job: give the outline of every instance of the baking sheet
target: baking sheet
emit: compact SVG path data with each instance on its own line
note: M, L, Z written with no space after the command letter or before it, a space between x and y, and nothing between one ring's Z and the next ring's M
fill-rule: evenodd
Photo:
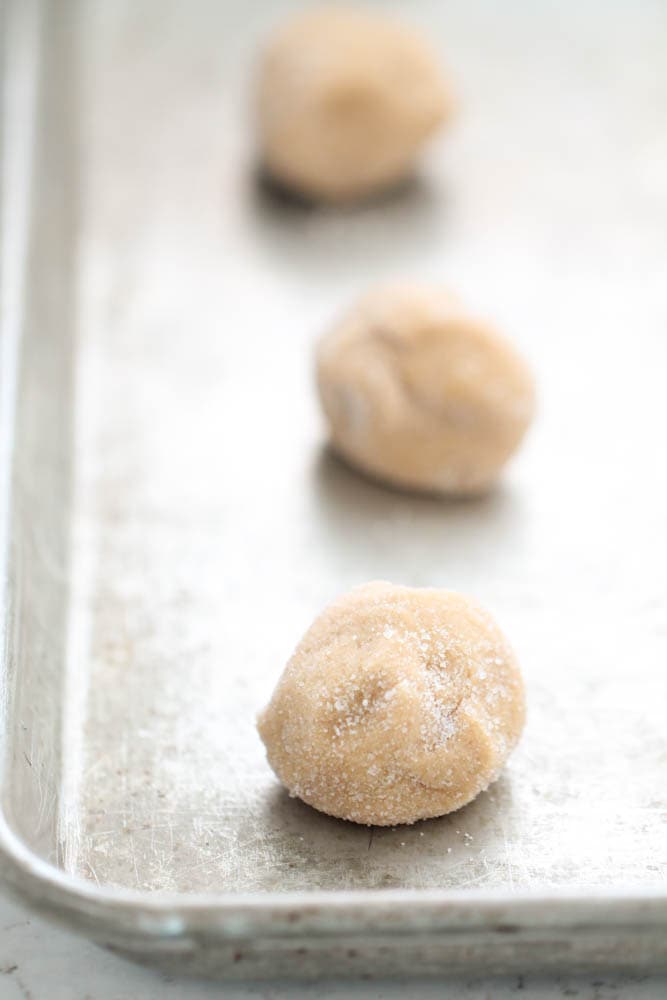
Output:
M62 762L55 780L56 835L51 840L14 806L24 837L40 854L98 885L185 893L388 888L490 888L506 890L660 885L667 865L665 522L665 262L667 251L665 12L653 4L412 3L391 5L428 30L458 86L460 119L426 159L421 175L402 192L354 211L309 209L277 198L258 183L249 117L250 79L259 39L293 4L97 2L76 7L77 84L59 111L74 119L78 156L68 175L76 197L71 536L64 672L58 676ZM491 609L516 647L527 679L529 716L525 736L500 782L459 814L407 828L371 831L323 817L281 792L267 765L253 724L293 646L324 603L356 583L376 578L469 591ZM317 336L367 284L394 276L444 282L513 337L535 367L540 393L539 420L499 491L480 501L446 502L391 493L352 474L327 454L313 390L312 353Z

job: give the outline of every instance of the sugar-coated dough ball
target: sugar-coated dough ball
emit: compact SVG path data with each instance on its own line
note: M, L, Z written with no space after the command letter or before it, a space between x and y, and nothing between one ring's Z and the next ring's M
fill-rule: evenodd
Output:
M262 152L269 173L290 188L317 199L341 200L358 198L398 182L410 172L421 146L450 113L451 99L443 81L435 57L427 43L408 28L381 14L334 6L298 14L280 27L269 41L259 72L259 129Z
M520 736L524 720L524 694L521 676L512 650L491 617L471 600L447 590L415 589L377 581L354 589L328 607L312 624L287 665L270 702L257 722L270 764L290 793L327 814L364 824L393 825L446 814L470 802L496 778Z
M356 305L320 342L317 360L318 387L333 446L346 460L373 476L404 488L451 494L474 494L488 490L523 437L534 411L534 385L530 371L515 349L486 323L471 317L455 297L442 291L405 286L375 290Z

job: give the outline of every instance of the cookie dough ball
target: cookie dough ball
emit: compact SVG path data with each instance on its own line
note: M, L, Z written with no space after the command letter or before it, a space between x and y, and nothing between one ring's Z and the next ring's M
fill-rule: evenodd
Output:
M259 77L259 129L263 158L269 173L281 183L309 197L334 201L359 198L396 183L410 173L421 145L449 115L452 102L432 51L422 38L382 14L332 7L299 14L277 30L266 49Z
M521 441L534 413L534 387L531 373L518 353L486 323L471 317L455 297L444 292L410 287L380 289L360 301L322 341L319 347L317 361L318 386L334 449L352 464L376 477L403 488L450 494L477 494L489 489Z
M325 813L366 825L393 825L446 814L470 802L496 778L520 736L524 720L524 695L521 675L511 648L489 615L469 599L447 590L409 588L376 581L355 589L332 604L313 623L287 665L268 706L257 722L272 768L290 793Z

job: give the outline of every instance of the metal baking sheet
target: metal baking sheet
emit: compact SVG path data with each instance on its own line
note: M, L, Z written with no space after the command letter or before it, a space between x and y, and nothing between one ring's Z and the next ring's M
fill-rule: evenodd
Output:
M12 493L6 508L5 721L2 839L4 877L41 908L136 956L212 974L484 968L664 961L667 894L665 509L667 176L665 19L658 4L392 3L429 33L457 85L461 114L409 186L368 206L340 210L309 208L275 196L258 179L250 113L253 66L262 37L294 3L31 2L6 7L3 183L3 462ZM492 610L517 649L528 684L526 735L501 780L460 813L407 828L372 830L332 820L287 797L268 770L253 721L296 642L322 605L354 584L374 578L469 591ZM313 389L313 345L334 316L370 284L395 277L444 282L513 337L537 371L541 412L529 440L496 493L474 502L440 501L389 492L356 476L327 453Z

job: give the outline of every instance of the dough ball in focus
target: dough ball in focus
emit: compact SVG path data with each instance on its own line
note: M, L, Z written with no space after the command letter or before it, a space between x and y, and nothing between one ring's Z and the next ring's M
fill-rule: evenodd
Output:
M438 69L436 57L425 41L406 27L381 14L334 6L299 14L280 27L269 41L259 72L259 132L264 161L269 173L283 184L313 198L329 200L355 199L394 184L410 173L421 145L449 115L452 101Z
M271 766L290 793L325 813L366 825L393 825L443 815L468 803L497 778L522 729L525 715L523 684L513 652L491 617L468 598L446 590L414 589L377 581L355 589L329 606L312 625L293 654L258 725Z
M456 298L442 291L411 287L380 289L360 301L320 343L317 360L318 387L333 446L345 459L371 475L403 488L450 494L477 494L490 488L528 429L534 410L534 383L529 369L513 347L484 322L470 317Z

